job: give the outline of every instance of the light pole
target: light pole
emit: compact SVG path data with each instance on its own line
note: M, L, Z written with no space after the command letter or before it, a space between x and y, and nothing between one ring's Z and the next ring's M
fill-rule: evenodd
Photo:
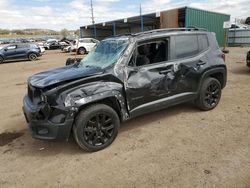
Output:
M94 18L93 4L92 0L90 0L91 2L90 1L91 5L91 15L92 23L94 30L94 38L96 38L96 28Z

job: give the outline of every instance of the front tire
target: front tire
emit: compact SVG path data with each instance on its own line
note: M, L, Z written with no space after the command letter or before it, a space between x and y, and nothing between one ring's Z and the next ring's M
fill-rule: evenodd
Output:
M28 59L31 61L35 61L37 59L37 55L35 53L31 53L28 55Z
M115 139L118 133L119 128L120 124L120 120L116 112L110 107L104 104L96 104L88 107L80 112L76 119L76 121L73 127L73 131L75 139L77 143L82 149L93 152L101 150L109 146Z
M197 106L201 109L205 111L211 110L217 106L220 100L221 96L221 85L219 81L217 79L209 77L203 83L200 90L199 96L196 101Z
M83 55L86 53L86 49L82 47L81 46L78 50L78 54Z

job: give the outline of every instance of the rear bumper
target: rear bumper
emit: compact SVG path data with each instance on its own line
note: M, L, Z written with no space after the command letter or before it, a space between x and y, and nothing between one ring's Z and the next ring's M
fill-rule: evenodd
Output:
M27 96L25 96L23 102L23 112L28 125L28 126L33 138L49 140L67 140L70 134L72 125L75 118L71 117L66 117L65 121L62 123L54 123L49 120L46 118L42 120L38 118L39 111L41 110L41 107L34 107Z

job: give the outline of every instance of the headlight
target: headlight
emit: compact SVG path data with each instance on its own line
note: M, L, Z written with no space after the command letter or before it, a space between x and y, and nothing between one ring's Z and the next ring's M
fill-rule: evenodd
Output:
M76 104L81 104L81 105L86 103L86 99L84 98L82 98L75 101Z
M67 96L65 99L64 103L65 107L71 107L77 105L75 104L82 105L86 103L86 98L79 98L81 99L77 98L73 98L72 96L68 95Z
M41 94L40 99L42 102L47 102L47 97L43 94Z
M72 97L70 95L66 95L68 96L66 97L64 103L65 107L70 107L74 105L74 101Z

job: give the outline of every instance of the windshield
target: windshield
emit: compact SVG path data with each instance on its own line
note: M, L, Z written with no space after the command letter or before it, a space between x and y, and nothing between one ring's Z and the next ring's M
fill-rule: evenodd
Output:
M80 66L92 66L104 69L105 68L116 63L118 60L123 54L129 42L128 38L116 39L118 38L114 39L107 39L102 41L98 44L97 45L95 49L94 49L80 62Z

